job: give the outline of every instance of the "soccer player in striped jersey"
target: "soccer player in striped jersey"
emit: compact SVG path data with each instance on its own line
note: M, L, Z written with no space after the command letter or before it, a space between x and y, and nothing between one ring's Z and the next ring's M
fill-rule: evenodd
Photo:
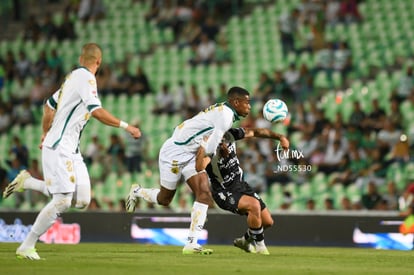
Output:
M273 225L273 220L270 213L265 204L257 193L255 193L248 183L243 180L243 173L236 151L236 141L244 138L253 137L269 138L279 140L282 147L285 150L289 148L289 141L285 136L275 133L268 129L262 128L251 129L239 128L233 128L226 132L215 154L211 157L205 157L205 149L200 146L196 159L196 170L201 171L206 170L211 184L212 195L217 205L223 209L241 215L246 215L248 228L244 236L234 240L234 245L250 253L254 253L268 255L269 252L264 243L264 229Z
M195 196L195 201L192 208L191 215L191 222L189 231L188 240L183 249L183 254L211 254L213 250L203 248L198 242L198 236L204 226L207 214L208 207L213 204L209 187L208 178L204 171L200 172L196 172L195 161L197 150L201 145L204 149L206 154L210 155L214 153L225 132L231 128L234 121L239 120L239 118L247 116L250 111L250 99L248 91L240 87L231 87L227 94L227 101L213 105L202 111L190 119L186 120L176 127L172 136L162 145L159 155L160 183L161 188L143 188L138 185L132 185L126 201L126 207L128 212L133 212L138 198L142 198L146 201L166 206L170 204L176 191L177 184L180 180L182 176L192 190ZM209 136L208 140L204 140L204 136Z
M17 249L16 254L18 258L34 260L41 259L35 248L36 243L40 236L48 230L59 216L71 207L82 209L87 207L91 199L90 180L87 169L79 150L80 137L83 130L91 116L108 126L124 128L133 138L138 138L142 135L139 129L115 117L102 107L98 95L95 75L102 61L102 51L96 43L88 43L83 46L79 60L81 67L74 70L67 76L60 89L50 97L44 107L42 122L43 133L41 139L43 175L46 180L42 181L32 178L28 172L24 170L9 184L4 192L4 198L16 191L27 189L37 190L52 196L51 200L39 213L27 237Z

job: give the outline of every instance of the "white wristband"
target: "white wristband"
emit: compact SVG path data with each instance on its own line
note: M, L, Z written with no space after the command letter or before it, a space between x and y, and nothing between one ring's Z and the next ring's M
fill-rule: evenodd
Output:
M119 127L125 129L128 127L128 123L125 122L121 120L120 123Z

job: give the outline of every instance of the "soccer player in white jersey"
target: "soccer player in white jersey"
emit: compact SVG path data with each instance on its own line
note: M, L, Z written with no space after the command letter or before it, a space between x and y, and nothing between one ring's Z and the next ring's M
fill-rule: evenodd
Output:
M43 175L46 180L42 181L32 178L28 172L24 170L9 184L4 192L5 198L15 191L21 191L25 189L34 189L51 195L52 199L39 213L27 237L15 251L18 258L34 260L41 259L36 251L35 246L39 238L43 234L52 226L59 215L71 207L80 208L86 208L90 202L91 194L90 181L87 168L79 151L79 145L81 134L90 117L94 117L104 124L115 127L122 127L135 138L142 136L139 129L115 117L102 107L98 96L95 75L102 61L102 52L98 44L90 43L83 46L79 60L81 67L74 70L67 76L60 89L50 97L44 107L42 122L43 133L41 139Z
M233 128L226 132L216 152L212 157L205 157L204 148L200 147L196 159L196 171L203 171L205 168L210 180L213 199L219 207L225 210L241 215L246 215L248 229L243 237L234 239L234 245L250 253L254 253L268 255L269 253L264 242L264 229L273 225L273 220L269 211L266 205L260 197L243 178L243 171L240 166L236 151L236 140L252 137L270 138L279 140L282 148L289 149L289 142L287 138L268 129L264 128L256 128L252 129L242 128Z
M198 244L199 233L203 229L207 214L208 206L214 204L212 200L207 176L204 171L197 173L195 166L195 160L197 151L200 146L204 148L207 155L213 154L221 140L225 132L231 128L234 121L239 120L240 116L245 117L250 111L250 97L248 91L240 87L231 87L227 94L227 101L213 105L191 118L186 120L176 127L173 134L162 146L159 155L160 183L160 188L143 188L137 184L132 186L126 201L126 207L128 212L133 212L138 198L142 198L146 201L166 206L170 204L176 191L177 184L182 176L192 190L195 196L195 200L191 212L191 221L187 243L185 245L183 249L183 254L211 254L213 250L204 248ZM210 138L204 140L205 135Z

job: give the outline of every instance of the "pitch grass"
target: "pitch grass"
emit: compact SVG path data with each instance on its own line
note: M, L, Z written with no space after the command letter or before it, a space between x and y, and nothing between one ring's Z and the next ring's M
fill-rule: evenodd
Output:
M142 274L175 274L179 275L184 274L314 274L414 274L413 251L396 251L359 248L292 247L268 247L271 254L269 256L249 254L230 245L226 246L211 245L205 246L214 249L214 255L182 255L180 246L164 246L133 244L105 243L82 243L78 245L54 245L38 244L37 248L40 255L44 260L36 261L20 260L15 258L14 252L18 244L14 243L0 243L0 274L48 274L71 275Z

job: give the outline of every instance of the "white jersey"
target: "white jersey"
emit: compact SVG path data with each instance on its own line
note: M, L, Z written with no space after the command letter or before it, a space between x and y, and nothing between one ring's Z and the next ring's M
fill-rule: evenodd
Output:
M239 117L234 109L227 103L218 103L213 105L191 118L185 121L176 127L171 138L176 145L182 146L184 151L196 153L204 136L209 136L205 150L206 150L206 154L213 154L220 142L225 132L231 128L234 121L238 120Z
M101 107L101 103L98 97L96 79L94 75L85 68L81 67L71 72L66 78L61 88L50 97L47 102L48 106L56 111L52 124L43 142L43 146L54 148L59 146L65 151L74 153L78 153L80 137L83 129L87 123L93 111Z

